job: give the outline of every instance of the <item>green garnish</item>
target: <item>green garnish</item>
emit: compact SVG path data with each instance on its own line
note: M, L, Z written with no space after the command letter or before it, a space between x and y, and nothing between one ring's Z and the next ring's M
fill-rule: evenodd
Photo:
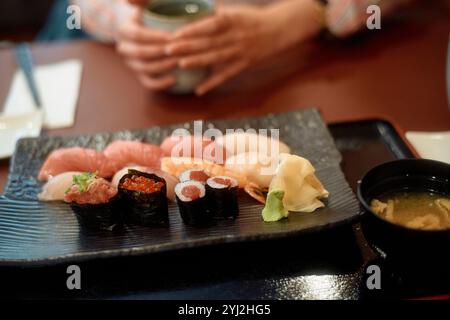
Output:
M74 175L73 178L73 185L75 185L78 187L78 191L81 193L82 193L86 192L89 185L96 176L96 173L94 173L87 172L79 175Z
M280 220L288 217L289 212L284 206L282 201L285 193L283 190L273 190L268 193L267 197L266 204L262 212L262 216L264 221L268 222L272 222Z

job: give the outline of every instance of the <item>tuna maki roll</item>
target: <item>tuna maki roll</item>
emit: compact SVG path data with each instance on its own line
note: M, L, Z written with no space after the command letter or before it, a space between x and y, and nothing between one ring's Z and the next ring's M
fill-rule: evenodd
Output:
M204 184L205 184L207 180L210 177L201 169L189 169L187 170L182 172L179 177L180 182L191 181L191 180L198 181Z
M234 178L226 176L216 176L208 179L206 183L206 191L209 203L209 209L213 212L215 217L222 218L226 218L231 217L235 218L239 213L237 194L238 190L238 182Z
M168 204L166 195L167 191L166 181L157 175L130 169L120 180L118 186L119 194L121 203L126 213L127 220L138 225L148 226L152 225L161 226L167 226L169 221L168 216Z
M187 181L178 183L175 188L175 192L180 214L184 222L189 225L199 225L206 224L212 220L212 216L207 207L208 203L206 197L205 185L198 181L190 180L192 181Z
M64 199L65 202L69 203L73 211L74 211L81 226L91 229L104 230L112 230L122 225L123 221L120 210L117 210L117 189L111 185L111 183L104 179L99 177L92 173L84 173L82 174L73 176L73 184L66 192Z

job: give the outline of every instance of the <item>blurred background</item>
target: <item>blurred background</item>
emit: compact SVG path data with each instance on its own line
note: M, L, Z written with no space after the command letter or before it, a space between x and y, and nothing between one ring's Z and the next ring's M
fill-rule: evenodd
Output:
M78 38L86 36L82 33L77 35L66 33L62 29L60 34L54 34L54 27L59 18L62 18L61 13L65 13L69 0L0 0L0 42L10 41L15 42L37 40L64 40L70 38ZM440 10L444 10L450 13L450 0L435 0L431 1L418 1L421 5L438 7ZM260 4L269 3L277 0L219 0L223 3L256 3ZM51 28L52 35L48 35Z
M57 0L0 0L0 40L5 41L26 41L34 39L43 27L51 10L52 7Z

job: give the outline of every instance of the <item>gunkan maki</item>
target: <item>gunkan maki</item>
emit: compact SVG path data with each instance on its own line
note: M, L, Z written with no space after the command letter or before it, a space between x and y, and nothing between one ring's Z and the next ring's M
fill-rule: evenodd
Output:
M206 198L206 192L204 184L198 181L191 180L178 183L175 188L175 192L180 214L184 222L189 225L201 225L206 224L213 220L211 212L208 209L208 202Z
M239 213L238 200L237 196L238 190L238 182L234 178L226 176L216 176L208 179L206 183L206 192L209 203L209 209L213 212L215 217L220 218L226 218L231 217L235 218Z
M167 226L169 221L168 216L168 204L166 195L167 191L166 181L157 175L130 169L120 180L118 185L118 189L121 205L126 213L126 220L139 225L148 226Z
M117 206L118 199L117 194L117 189L106 180L97 176L93 173L85 173L73 176L73 184L66 192L64 199L65 202L69 203L72 209L75 213L80 225L89 229L106 230L112 230L119 227L123 224L123 218L121 213Z

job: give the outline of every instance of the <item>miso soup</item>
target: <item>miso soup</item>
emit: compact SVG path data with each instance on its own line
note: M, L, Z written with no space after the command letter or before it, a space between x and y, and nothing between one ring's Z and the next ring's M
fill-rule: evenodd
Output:
M389 221L396 224L415 229L428 230L437 230L450 229L450 198L438 194L423 192L399 192L380 196L379 199L373 199L371 202L371 207L374 212Z

